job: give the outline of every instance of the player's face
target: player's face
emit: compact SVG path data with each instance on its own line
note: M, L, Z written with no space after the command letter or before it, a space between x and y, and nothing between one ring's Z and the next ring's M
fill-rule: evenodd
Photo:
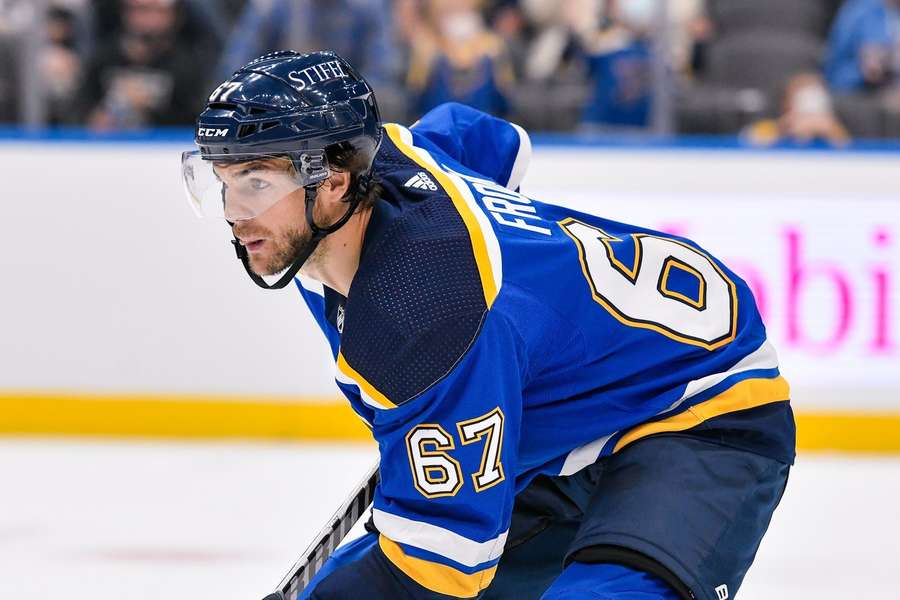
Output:
M215 172L225 185L225 218L231 223L234 235L247 251L251 270L260 275L271 275L287 269L296 257L311 244L311 235L305 220L305 190L301 187L285 190L286 194L264 211L251 218L239 218L238 215L256 214L247 208L253 202L256 194L269 192L283 181L286 167L283 161L254 161L254 163L240 163L229 165L215 165Z

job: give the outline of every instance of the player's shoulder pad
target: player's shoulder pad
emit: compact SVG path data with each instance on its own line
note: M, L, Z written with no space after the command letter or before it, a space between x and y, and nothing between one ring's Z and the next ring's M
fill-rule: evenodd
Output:
M440 105L425 114L413 127L416 133L436 145L452 159L510 189L518 188L527 170L531 157L531 141L526 131L515 124L480 111L464 104L449 102Z
M394 221L362 259L347 300L341 352L348 365L393 404L402 404L421 394L449 374L477 337L488 309L467 229L450 201L423 202Z

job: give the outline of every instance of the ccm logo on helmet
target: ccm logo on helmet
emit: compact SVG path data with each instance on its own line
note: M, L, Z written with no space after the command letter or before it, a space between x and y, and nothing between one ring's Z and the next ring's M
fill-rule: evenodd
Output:
M198 128L198 137L225 137L228 133L228 128Z

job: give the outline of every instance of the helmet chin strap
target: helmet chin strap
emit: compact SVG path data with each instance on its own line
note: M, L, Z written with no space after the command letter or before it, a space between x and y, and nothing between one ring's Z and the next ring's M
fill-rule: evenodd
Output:
M259 275L253 271L250 265L248 252L236 237L232 241L238 258L242 263L246 272L253 282L260 287L267 290L282 289L290 283L316 248L320 241L346 224L355 212L361 201L359 194L354 194L345 213L338 221L327 227L319 227L314 221L314 209L318 189L317 185L309 185L305 188L305 218L312 234L310 242L305 250L294 258L292 262L278 281L270 285Z

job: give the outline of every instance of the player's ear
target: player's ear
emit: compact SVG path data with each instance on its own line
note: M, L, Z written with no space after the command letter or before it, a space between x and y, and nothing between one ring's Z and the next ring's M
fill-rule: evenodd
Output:
M346 171L342 171L332 170L329 177L324 181L323 186L330 196L337 198L343 198L349 189L351 178L350 173Z

